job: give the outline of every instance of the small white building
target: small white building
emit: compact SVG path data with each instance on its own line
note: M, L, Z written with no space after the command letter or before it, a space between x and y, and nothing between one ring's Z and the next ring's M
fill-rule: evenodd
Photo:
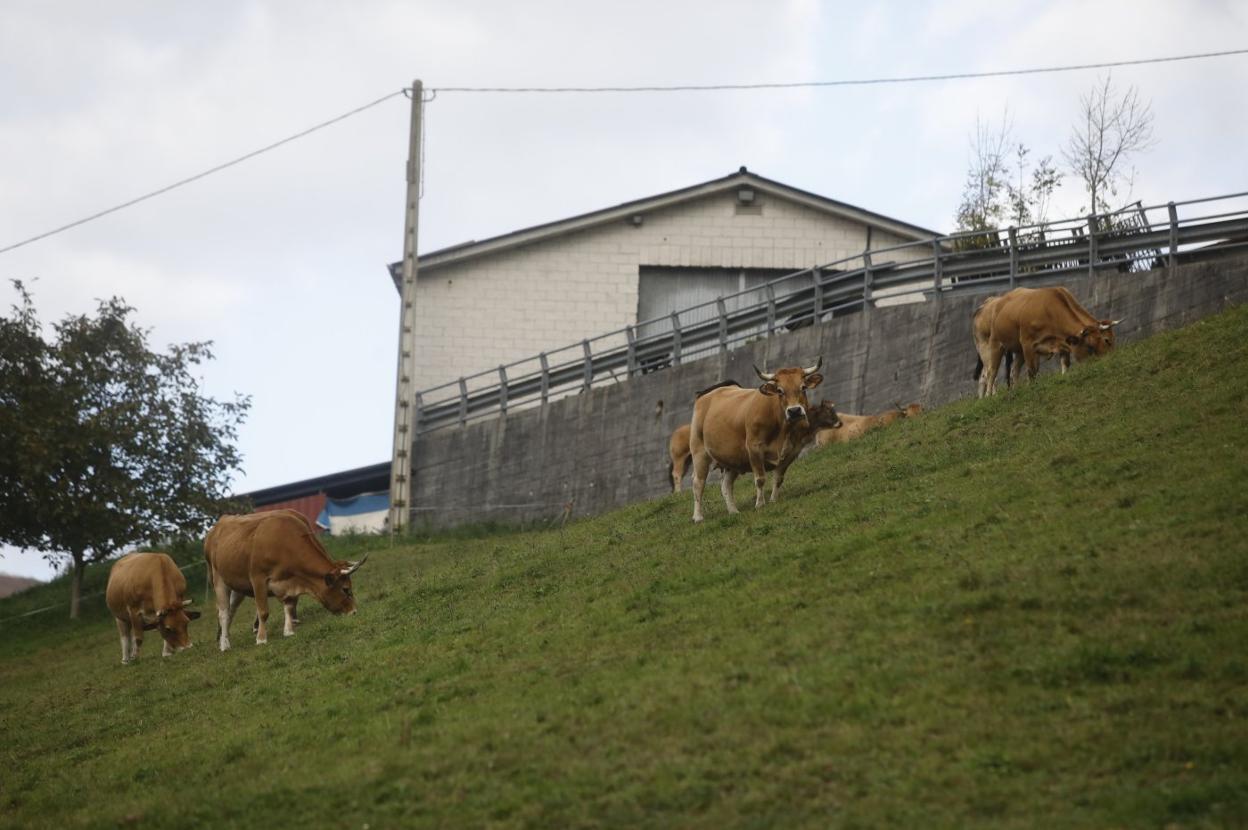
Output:
M740 291L792 272L873 250L935 237L938 233L758 176L742 168L729 176L570 218L419 255L416 300L416 358L414 388L420 390L555 349ZM891 258L898 260L918 259L927 252L917 249ZM390 268L397 287L399 265ZM650 324L656 332L665 322Z

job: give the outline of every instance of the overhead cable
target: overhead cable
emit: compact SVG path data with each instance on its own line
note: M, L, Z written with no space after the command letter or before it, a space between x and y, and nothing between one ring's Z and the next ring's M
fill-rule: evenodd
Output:
M455 93L642 93L784 89L877 85L1000 77L1065 72L1192 60L1248 54L1248 49L1222 51L1155 58L1022 69L861 79L760 83L657 86L548 87L475 87L465 86L432 88L434 92Z
M236 165L311 134L376 106L393 98L407 94L405 90L398 90L366 104L261 148L166 186L125 202L5 247L0 248L0 254L5 253L103 217L153 198Z

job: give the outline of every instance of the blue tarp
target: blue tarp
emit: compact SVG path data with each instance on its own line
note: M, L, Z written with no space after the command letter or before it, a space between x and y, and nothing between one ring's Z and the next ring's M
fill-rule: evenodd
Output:
M326 504L316 521L317 525L332 532L335 518L348 519L353 517L362 518L368 514L383 513L389 511L389 495L387 490L382 492L368 493L345 499L327 499Z

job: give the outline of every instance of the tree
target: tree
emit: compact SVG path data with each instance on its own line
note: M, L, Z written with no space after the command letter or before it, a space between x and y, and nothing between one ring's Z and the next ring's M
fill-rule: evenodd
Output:
M133 309L118 297L99 302L96 316L69 316L55 326L55 339L46 342L30 295L20 281L13 281L20 298L11 318L0 317L0 542L40 551L51 560L66 557L71 561L71 618L77 618L84 566L139 541L154 541L198 532L224 508L230 476L242 463L233 441L251 403L244 395L224 403L202 395L193 368L212 358L209 342L172 345L166 354L150 350L146 331L129 322Z
M961 201L956 214L956 227L958 231L994 231L998 229L1005 210L1002 195L1007 182L1007 170L1005 162L1005 152L1010 132L1007 115L1000 128L996 130L977 117L975 134L971 140L971 156Z
M1153 147L1153 117L1150 103L1141 101L1136 87L1130 87L1121 95L1112 87L1111 76L1107 75L1080 99L1081 111L1062 153L1071 171L1080 178L1089 197L1089 213L1104 213L1110 211L1107 195L1117 196L1121 188L1125 186L1129 194L1135 173L1126 169L1132 157Z
M1047 221L1048 204L1053 192L1060 184L1062 176L1053 164L1051 156L1042 157L1033 167L1028 161L1030 150L1021 141L1014 147L1014 162L1010 181L1005 184L1006 214L1012 226L1019 227L1042 224Z

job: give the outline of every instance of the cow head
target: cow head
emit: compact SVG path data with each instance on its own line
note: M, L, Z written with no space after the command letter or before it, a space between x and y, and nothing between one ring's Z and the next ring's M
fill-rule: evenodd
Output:
M321 597L322 604L334 614L355 614L356 608L351 579L351 575L362 566L368 557L367 553L360 561L354 562L345 560L333 562L333 569L325 574L324 579L326 589Z
M1076 335L1067 335L1066 342L1076 360L1080 360L1104 354L1113 348L1115 341L1114 326L1119 324L1122 320L1099 320L1096 325L1086 326Z
M192 603L192 599L186 599L157 612L154 618L144 618L143 630L157 630L164 641L175 650L190 648L192 644L188 630L189 622L200 617L200 612L186 609Z
M817 372L823 362L821 356L813 367L806 368L796 367L780 369L773 373L764 372L754 367L756 374L764 382L758 389L764 395L779 397L785 420L791 424L807 417L809 406L806 390L817 387L824 378Z
M831 428L839 428L843 425L834 403L830 401L824 401L808 410L808 420L811 430Z

